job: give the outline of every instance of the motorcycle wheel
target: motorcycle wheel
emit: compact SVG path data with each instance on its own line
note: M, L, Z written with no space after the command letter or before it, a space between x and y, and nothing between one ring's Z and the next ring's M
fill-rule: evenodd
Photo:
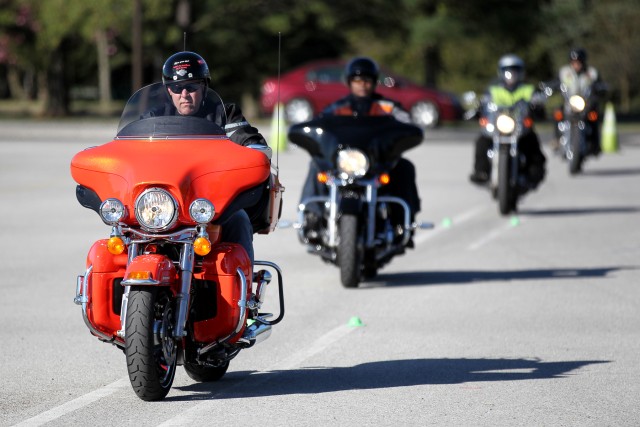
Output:
M137 396L146 401L155 401L163 399L168 394L174 379L176 368L177 345L173 338L174 306L168 292L161 289L146 287L132 287L129 292L126 325L125 352L130 382Z
M189 377L198 382L212 382L217 381L222 378L225 374L229 366L229 361L218 367L214 367L204 366L196 364L190 363L185 363L184 368Z
M498 156L498 180L497 197L499 206L499 210L502 215L506 215L514 209L516 204L514 188L511 187L510 182L511 166L512 168L511 159L509 153L509 147L505 145L506 146L501 146Z
M581 146L581 141L582 137L580 129L577 125L572 123L570 134L570 138L569 142L571 149L572 154L569 160L569 171L571 175L577 174L581 171L583 159L582 151Z
M337 255L341 276L341 281L344 287L349 288L353 288L357 287L360 279L360 259L357 242L358 218L353 215L342 215L339 222L339 241Z

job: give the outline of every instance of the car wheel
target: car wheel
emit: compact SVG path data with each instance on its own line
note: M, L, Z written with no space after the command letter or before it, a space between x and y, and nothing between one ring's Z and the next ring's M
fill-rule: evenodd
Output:
M418 101L411 109L411 116L412 120L415 124L424 128L433 128L437 126L439 122L439 111L437 106L433 102L427 101Z
M285 117L288 123L294 124L310 120L313 118L313 110L312 106L308 100L300 98L295 98L286 103L285 108Z

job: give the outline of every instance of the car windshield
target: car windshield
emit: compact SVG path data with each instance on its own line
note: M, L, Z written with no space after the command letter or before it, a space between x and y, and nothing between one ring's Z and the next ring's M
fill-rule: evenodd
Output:
M165 86L161 83L155 83L140 89L131 96L124 108L119 124L116 137L121 138L157 137L164 138L192 136L216 136L225 135L224 127L226 123L226 118L224 105L219 95L208 87L203 103L196 114L189 116L182 116L177 113Z

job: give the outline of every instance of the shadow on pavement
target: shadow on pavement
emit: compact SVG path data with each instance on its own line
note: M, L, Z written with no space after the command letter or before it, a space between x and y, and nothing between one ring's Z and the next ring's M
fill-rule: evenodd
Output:
M583 215L606 214L624 214L640 212L640 206L599 206L597 207L585 207L577 208L573 207L569 208L539 209L524 209L518 211L518 215L525 216L549 216L572 215Z
M384 361L365 363L349 367L314 367L277 371L254 373L250 371L230 372L218 382L206 384L200 383L177 388L193 395L168 397L168 401L178 401L243 398L284 395L325 393L352 390L383 389L397 387L408 387L422 385L439 385L502 381L553 379L568 377L574 371L591 364L610 363L603 360L566 361L544 362L538 359L448 359L416 359ZM469 387L482 388L481 384Z
M521 280L568 279L583 278L603 278L614 272L624 270L636 270L640 267L632 266L619 266L614 267L572 268L560 268L517 270L504 270L500 271L492 270L468 270L411 272L383 274L379 274L376 278L361 284L360 288L367 288L403 286L432 285L465 284L480 282L493 282L500 281L507 282Z

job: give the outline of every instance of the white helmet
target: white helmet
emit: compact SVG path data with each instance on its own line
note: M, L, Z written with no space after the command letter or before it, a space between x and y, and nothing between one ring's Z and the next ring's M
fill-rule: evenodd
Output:
M523 60L515 54L508 54L501 57L498 62L498 77L508 86L513 86L523 80L525 76L525 65Z

